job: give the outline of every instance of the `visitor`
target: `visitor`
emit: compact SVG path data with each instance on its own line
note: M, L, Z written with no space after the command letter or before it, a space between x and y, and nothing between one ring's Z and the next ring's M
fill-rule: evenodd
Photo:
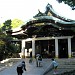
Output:
M41 67L42 65L41 66L42 60L42 56L40 56L42 55L38 56L38 66Z
M17 73L18 75L22 75L24 69L26 72L26 68L25 61L21 61L23 62L21 63L17 66Z
M40 55L41 54L36 54L36 65L38 68L38 59Z
M51 65L54 71L53 75L54 74L57 74L57 70L58 64L55 60L54 58L50 59L52 60Z
M33 61L32 56L32 52L31 50L30 55L29 63L32 63L32 59Z
M42 75L45 75L49 72L53 70L53 74L56 74L54 75L58 74L57 71L58 64L54 59L53 57L51 60L51 63L43 73Z

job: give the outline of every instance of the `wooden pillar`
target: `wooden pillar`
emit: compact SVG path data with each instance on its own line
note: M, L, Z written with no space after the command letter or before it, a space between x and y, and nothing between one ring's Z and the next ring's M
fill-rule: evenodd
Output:
M71 58L71 38L68 38L68 57Z
M35 57L35 39L33 37L32 42L32 56Z
M58 58L58 40L59 39L55 38L55 57Z
M25 40L22 40L22 49L21 50L22 58L25 58Z

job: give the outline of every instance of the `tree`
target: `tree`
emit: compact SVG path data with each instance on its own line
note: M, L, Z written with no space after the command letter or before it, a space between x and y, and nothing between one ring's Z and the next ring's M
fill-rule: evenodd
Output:
M73 10L75 10L75 0L56 0L60 3L64 2L64 3L69 5L72 9Z
M25 23L21 20L17 19L10 20L12 19L9 19L7 20L3 23L0 25L0 29L1 27L3 31L5 31L9 29L9 30L12 29L16 28L24 24Z
M9 19L7 20L2 24L1 23L0 30L0 61L6 58L10 57L14 57L18 56L18 54L20 51L20 43L17 43L16 41L16 45L13 41L13 43L11 42L13 39L10 34L11 33L12 33L12 29L16 28L23 24L24 22L18 19L14 19L14 20ZM9 31L10 33L6 33Z
M0 60L2 60L8 57L12 57L14 56L15 53L15 55L18 54L19 50L20 51L19 47L15 45L15 42L14 44L11 42L13 39L10 35L5 32L10 31L11 33L12 27L13 24L14 26L17 25L17 26L21 24L22 23L24 23L19 20L17 18L15 22L15 19L12 23L11 19L8 20L6 20L3 24L3 25L0 29ZM12 56L12 55L13 55L13 56Z
M11 25L11 20L8 20L4 22L4 26L2 27L3 31L10 30L12 28Z
M0 28L0 61L5 58L5 51L6 53L5 48L5 43L4 39L6 36L1 30Z
M11 25L13 29L18 27L22 25L24 22L21 20L17 19L13 19Z

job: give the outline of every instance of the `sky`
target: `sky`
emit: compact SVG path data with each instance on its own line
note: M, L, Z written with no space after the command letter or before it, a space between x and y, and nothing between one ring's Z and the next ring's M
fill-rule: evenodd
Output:
M26 21L32 18L34 18L32 17L38 13L38 8L41 12L45 12L45 8L48 3L50 3L55 11L60 15L65 17L69 19L75 20L75 15L74 17L75 13L75 10L71 10L71 9L68 5L63 3L61 4L60 4L55 0L0 0L0 23L3 23L5 20L18 18L19 19L25 22Z

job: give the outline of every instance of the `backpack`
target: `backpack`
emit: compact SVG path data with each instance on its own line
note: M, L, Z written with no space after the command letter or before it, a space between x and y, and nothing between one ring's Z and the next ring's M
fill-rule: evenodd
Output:
M40 56L39 55L38 60L42 61L42 57Z
M23 73L22 65L18 65L17 68L17 72L19 73Z

